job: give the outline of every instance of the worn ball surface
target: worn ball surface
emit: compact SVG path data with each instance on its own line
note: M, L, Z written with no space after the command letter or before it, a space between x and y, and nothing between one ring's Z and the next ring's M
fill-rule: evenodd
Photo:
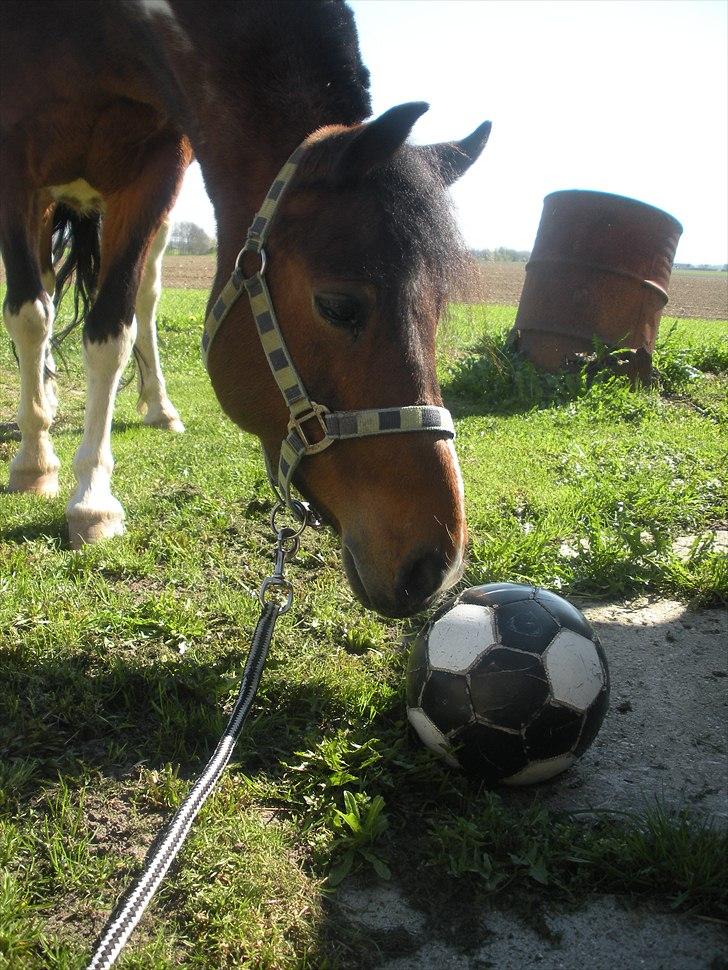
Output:
M568 768L589 748L600 728L608 706L609 676L606 658L593 629L580 611L558 595L539 588L503 583L472 587L438 610L416 639L409 661L407 701L409 721L424 744L449 762L490 783L525 785L548 780Z

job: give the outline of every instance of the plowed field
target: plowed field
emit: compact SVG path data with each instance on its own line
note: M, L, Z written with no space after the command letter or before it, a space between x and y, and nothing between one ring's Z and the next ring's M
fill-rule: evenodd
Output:
M724 273L699 273L676 270L672 273L666 316L716 319L728 319L728 276ZM516 263L491 263L479 265L475 276L464 295L466 302L480 302L494 304L518 305L525 275L525 265ZM208 288L214 275L215 256L167 256L164 262L164 286L174 288Z

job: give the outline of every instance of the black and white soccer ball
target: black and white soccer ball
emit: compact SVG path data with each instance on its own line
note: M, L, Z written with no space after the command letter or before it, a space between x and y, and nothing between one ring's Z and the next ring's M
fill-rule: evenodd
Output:
M548 780L571 766L593 742L605 717L609 694L609 676L606 658L594 630L578 609L556 594L535 587L502 583L469 588L435 613L414 643L408 667L407 702L409 721L424 744L450 763L490 783L525 785Z

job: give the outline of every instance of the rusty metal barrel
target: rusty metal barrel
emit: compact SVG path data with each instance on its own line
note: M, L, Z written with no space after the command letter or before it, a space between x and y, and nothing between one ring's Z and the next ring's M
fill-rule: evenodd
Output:
M519 350L539 366L555 371L576 354L590 354L594 349L594 338L607 345L635 349L652 353L667 293L672 266L682 227L676 219L660 209L626 197L594 191L572 190L554 192L544 198L544 207L532 254L526 268L526 277L512 336Z

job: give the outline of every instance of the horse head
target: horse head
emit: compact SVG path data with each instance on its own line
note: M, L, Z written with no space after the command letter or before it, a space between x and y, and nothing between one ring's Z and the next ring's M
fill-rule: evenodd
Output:
M450 208L447 188L480 154L489 136L489 122L460 142L415 147L406 143L411 127L428 105L416 103L395 107L374 121L354 126L326 126L309 136L298 168L272 223L266 246L268 287L287 350L311 399L337 411L442 404L435 368L436 329L449 294L464 266L463 249ZM453 444L446 434L429 431L343 440L300 463L294 482L341 537L344 566L353 591L364 605L390 616L406 616L422 609L461 575L467 535L461 474ZM213 383L224 409L238 424L258 435L271 462L275 465L290 415L274 383L247 309L237 326L225 325L211 348L208 364Z

